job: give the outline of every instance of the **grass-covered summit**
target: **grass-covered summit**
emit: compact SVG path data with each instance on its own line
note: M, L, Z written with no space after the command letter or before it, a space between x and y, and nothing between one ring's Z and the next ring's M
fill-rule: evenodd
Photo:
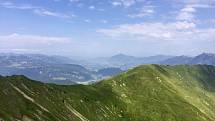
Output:
M143 65L130 70L110 79L104 80L92 85L85 85L62 86L50 84L45 84L31 80L23 76L0 77L0 120L10 121L19 120L29 121L33 120L48 121L124 121L215 121L215 67L211 66L203 65L188 66L188 65L171 66L157 65Z

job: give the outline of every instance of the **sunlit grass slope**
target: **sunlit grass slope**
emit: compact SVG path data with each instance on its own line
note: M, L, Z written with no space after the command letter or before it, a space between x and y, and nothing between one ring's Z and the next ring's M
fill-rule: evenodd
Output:
M31 80L23 76L0 77L0 119L6 120L32 120L55 121L134 121L215 121L215 67L211 66L203 65L187 66L189 65L168 66L160 65L142 65L110 79L104 80L92 85L85 85L62 86L49 84L45 84Z

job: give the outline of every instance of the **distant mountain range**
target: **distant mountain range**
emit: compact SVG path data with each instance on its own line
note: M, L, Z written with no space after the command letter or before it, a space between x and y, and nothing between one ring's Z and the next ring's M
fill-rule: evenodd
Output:
M182 56L175 56L177 57L173 57L160 62L158 63L161 64L175 65L182 64L188 64L193 58L192 57Z
M123 70L127 70L127 69L135 67L139 65L146 64L165 64L170 65L189 64L200 64L215 65L215 54L207 53L203 53L194 57L184 56L174 56L160 55L145 57L139 57L131 56L123 54L118 54L110 57L102 58L97 58L86 61L82 61L83 63L81 64L87 66L85 67L93 68L97 68L114 67L120 68Z
M169 56L161 55L146 57L138 57L121 54L119 54L109 57L81 60L77 58L73 59L67 57L59 56L50 56L38 54L9 54L0 54L0 75L24 75L32 79L38 80L42 81L46 83L67 84L73 84L81 82L87 82L97 80L116 75L131 68L144 64L162 64L171 65L188 64L192 65L199 64L215 65L215 54L203 53L199 55L194 57L182 56Z
M89 85L79 85L63 86L51 84L46 84L29 79L24 76L16 76L4 77L0 76L0 120L5 121L85 121L215 121L215 67L207 65L179 65L175 66L159 65L142 65L114 77Z
M39 54L22 54L6 53L0 53L0 66L2 66L14 63L14 62L24 65L22 66L27 66L29 64L31 66L30 64L39 65L44 65L48 63L49 64L64 64L75 63L76 61L71 59L67 57L61 56L50 56Z
M176 65L181 64L189 64L193 65L197 64L201 64L214 65L215 67L215 54L207 53L203 53L199 55L194 57L183 56L179 56L171 58L168 59L161 62L159 63L162 64Z
M202 54L197 56L192 59L189 63L190 64L202 64L215 65L215 54L205 53Z
M124 68L129 68L129 66L134 66L142 64L149 64L160 63L158 62L163 61L172 57L174 56L159 55L146 57L138 57L130 56L122 54L118 54L118 55L113 56L106 60L109 60L107 61L114 65L119 65L123 68L126 67Z
M87 81L96 79L95 73L88 70L82 66L73 64L69 64L75 62L72 59L64 57L58 56L50 56L35 54L24 54L26 55L20 54L2 54L4 55L0 55L0 75L24 75L29 77L29 78L42 81L46 83L67 84L73 84L77 82Z
M119 54L109 57L97 58L88 60L81 63L87 67L91 68L98 67L96 68L112 67L121 68L122 70L126 70L133 67L143 64L158 64L160 62L170 58L175 57L173 56L160 55L145 57L139 57L131 56L123 54Z

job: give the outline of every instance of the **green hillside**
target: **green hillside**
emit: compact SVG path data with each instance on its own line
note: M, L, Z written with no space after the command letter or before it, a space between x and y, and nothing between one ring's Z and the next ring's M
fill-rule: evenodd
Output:
M211 66L203 65L188 66L188 65L171 66L157 65L143 65L130 70L110 79L104 80L92 85L85 85L62 86L50 84L45 84L35 81L33 81L23 76L0 77L0 120L11 121L17 120L29 121L33 120L38 121L100 121L215 121L215 67Z

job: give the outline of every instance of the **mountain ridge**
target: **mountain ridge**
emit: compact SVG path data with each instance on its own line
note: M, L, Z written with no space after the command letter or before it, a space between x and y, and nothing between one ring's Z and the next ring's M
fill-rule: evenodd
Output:
M215 54L211 53L203 53L201 54L200 54L196 56L192 57L186 56L182 55L184 56L178 56L171 58L168 59L160 62L160 64L168 64L172 65L185 64L189 64L193 65L197 64L201 64L214 65L215 67Z
M215 75L215 67L207 65L179 65L175 66L157 65L142 65L137 67L112 78L108 79L86 86L82 85L62 86L51 84L46 84L30 80L23 76L0 77L0 85L1 89L0 96L1 100L0 101L0 117L3 119L21 119L26 118L34 120L38 120L38 119L50 121L61 120L82 121L86 120L93 121L160 121L165 121L169 120L174 121L213 121L215 118L215 109L214 111L215 103L215 83L214 79ZM9 104L13 104L13 108L7 105ZM31 101L32 98L35 101Z

